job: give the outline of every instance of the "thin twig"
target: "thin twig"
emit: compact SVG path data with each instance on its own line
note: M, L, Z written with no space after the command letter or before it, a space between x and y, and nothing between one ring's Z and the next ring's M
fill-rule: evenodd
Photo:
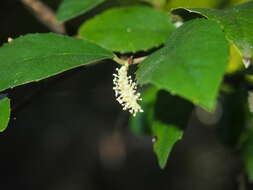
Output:
M128 56L127 61L129 65L138 64L145 60L147 57L147 56L135 58L134 59L132 55L131 57L129 57Z
M138 64L145 60L147 58L146 56L142 57L134 58L132 56L130 57L121 57L119 58L116 56L112 59L119 64L123 65L124 64L128 63L130 65Z
M58 33L65 34L66 32L66 30L63 23L58 22L56 18L55 12L49 7L43 3L39 0L20 0L26 7L30 9L36 18L45 25L52 31Z
M138 64L145 60L147 57L145 56L146 57L141 57L133 59L132 65L133 64Z

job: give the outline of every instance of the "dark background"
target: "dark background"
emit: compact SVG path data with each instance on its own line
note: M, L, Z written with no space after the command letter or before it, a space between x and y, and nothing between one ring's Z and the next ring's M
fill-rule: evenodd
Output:
M242 190L245 183L241 162L237 154L220 142L216 135L216 130L212 127L203 126L193 115L183 139L174 148L165 170L159 169L157 161L152 149L151 137L140 137L131 133L128 124L128 113L122 113L120 106L115 100L112 89L112 75L117 64L109 61L105 61L92 66L79 68L40 82L22 86L6 91L11 99L13 112L9 127L5 132L0 134L0 189L7 190L21 189L30 190L118 190L135 190L139 189L152 190L233 190L237 189ZM24 5L17 0L0 0L0 43L6 42L8 37L14 38L27 33L44 32L49 32L49 29L39 22ZM67 30L70 35L75 34L78 26L84 19L92 16L94 11L67 23ZM49 0L43 1L54 9L59 5L60 0ZM98 11L104 8L99 7Z

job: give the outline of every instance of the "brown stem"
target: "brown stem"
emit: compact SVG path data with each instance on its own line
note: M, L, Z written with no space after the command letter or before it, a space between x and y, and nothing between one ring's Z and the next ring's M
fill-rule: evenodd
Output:
M57 21L55 13L52 9L43 3L39 0L19 0L28 8L29 8L36 18L45 25L52 31L58 33L65 34L66 32L64 25L64 24Z

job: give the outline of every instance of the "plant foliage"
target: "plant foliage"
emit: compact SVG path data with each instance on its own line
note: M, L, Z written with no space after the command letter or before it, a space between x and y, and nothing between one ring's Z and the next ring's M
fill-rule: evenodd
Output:
M253 86L252 68L246 69L241 66L243 61L248 67L252 62L253 50L253 0L232 7L230 6L244 1L231 0L226 3L222 0L188 1L173 0L169 1L143 0L134 1L125 0L118 2L111 1L102 9L96 9L96 15L84 20L78 29L78 38L51 33L37 34L27 34L7 43L0 47L0 91L6 93L11 88L32 82L36 82L74 68L109 59L120 65L138 63L136 70L136 79L141 88L143 101L140 103L145 113L138 113L136 117L130 117L131 128L136 134L152 136L154 140L153 148L161 168L164 168L176 142L183 138L184 130L192 116L194 108L199 106L210 112L217 110L216 105L220 105L224 111L216 124L220 128L216 131L220 137L234 148L240 148L245 168L250 180L253 181L253 154L252 117L249 113L249 107L253 108L252 96L248 96ZM105 1L102 0L63 0L58 9L57 15L58 21L66 21L76 17L94 8ZM8 124L10 116L10 100L6 97L0 100L0 132L4 131ZM126 81L116 81L126 88L121 92L128 92L133 98L138 95L126 70L123 77ZM236 117L237 113L242 115ZM136 62L136 60L145 60Z

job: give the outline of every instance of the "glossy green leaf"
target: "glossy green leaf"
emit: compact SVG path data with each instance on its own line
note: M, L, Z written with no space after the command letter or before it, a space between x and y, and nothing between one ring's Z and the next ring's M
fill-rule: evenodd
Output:
M229 52L228 44L222 31L219 25L214 22L203 19L196 19L186 23L175 31L170 37L166 46L148 57L148 58L139 64L139 68L137 71L137 80L140 85L151 83L162 89L165 89L173 94L177 94L208 110L212 110L215 106L220 84L223 78L223 76L227 67Z
M221 25L228 39L236 45L241 52L244 57L252 58L253 54L253 10L253 1L250 1L250 2L239 5L235 7L220 10L216 9L205 9L201 8L187 9L188 11L198 13L208 18L208 19L216 21L217 23Z
M80 15L88 11L104 1L105 0L63 0L57 12L57 19L60 21L65 21Z
M79 36L94 42L100 45L105 48L115 51L123 53L130 52L134 52L143 50L147 50L151 48L156 47L164 43L170 34L174 29L174 25L170 21L169 15L146 6L133 6L131 7L115 8L108 10L88 21L84 23L81 27L79 31Z
M168 93L164 91L160 91L158 94L154 112L153 120L152 125L152 135L156 138L156 142L154 144L154 152L156 153L160 167L163 168L166 166L167 160L176 142L180 140L183 135L184 129L187 125L190 116L193 109L193 105L187 101L177 96L173 96ZM168 108L170 108L171 111L168 111Z
M3 132L7 127L9 122L10 116L10 111L11 113L10 106L10 100L8 98L4 98L0 100L0 132Z
M97 61L114 57L113 53L102 48L92 43L82 40L55 34L31 34L19 38L8 44L6 44L0 48L0 91L20 85L35 81L37 81L57 74L76 67L93 63Z

